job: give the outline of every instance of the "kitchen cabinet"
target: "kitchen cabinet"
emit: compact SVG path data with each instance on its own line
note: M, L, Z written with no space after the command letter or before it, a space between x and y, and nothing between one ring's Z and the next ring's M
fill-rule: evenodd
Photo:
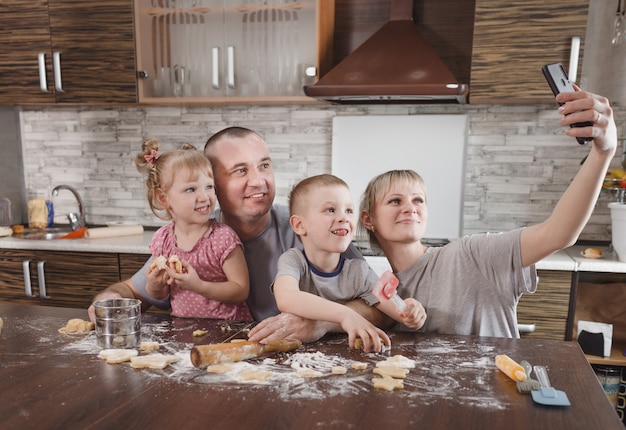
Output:
M567 71L569 63L572 37L579 37L581 41L581 50L577 68L580 70L587 20L588 0L570 0L558 2L546 2L542 0L526 0L514 2L508 2L501 0L476 0L473 41L471 61L470 94L470 104L499 103L554 103L554 98L541 72L541 67L548 63L561 62Z
M39 251L12 250L0 249L0 301L9 301L17 303L86 308L91 304L94 295L110 285L120 280L118 260L118 254L77 252Z
M539 338L561 340L567 339L566 332L569 309L572 273L568 271L548 270L538 270L538 285L535 294L524 294L517 305L518 324L535 324L534 332L521 333L522 338Z
M219 0L196 0L192 2L180 2L135 0L137 51L137 67L139 79L139 100L143 103L178 103L315 102L304 95L303 86L314 83L324 71L330 68L332 60L332 35L334 19L334 0L267 1L255 0L235 4L231 1Z
M137 103L133 15L132 0L106 0L97 2L86 0L14 0L0 5L0 98L0 103L25 105L59 103L102 104Z

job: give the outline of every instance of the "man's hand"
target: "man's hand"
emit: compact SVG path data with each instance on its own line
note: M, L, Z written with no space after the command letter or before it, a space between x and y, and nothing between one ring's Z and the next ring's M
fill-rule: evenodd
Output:
M120 293L113 290L106 290L94 297L92 304L88 307L88 313L90 321L95 324L95 309L93 303L100 300L113 299L118 299L123 297Z
M251 330L248 335L249 340L265 343L275 340L290 338L299 340L304 343L316 341L326 334L335 324L319 321L308 320L288 313L282 313L276 316L270 317L262 321Z

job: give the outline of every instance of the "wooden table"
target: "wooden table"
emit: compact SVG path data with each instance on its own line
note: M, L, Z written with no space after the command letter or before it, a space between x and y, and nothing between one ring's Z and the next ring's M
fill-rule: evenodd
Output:
M0 415L2 429L198 428L225 429L339 428L372 429L400 428L465 429L624 429L577 343L531 339L508 339L392 333L392 355L401 354L417 361L405 382L403 390L389 392L372 388L371 381L374 364L388 357L348 350L345 335L332 335L294 351L243 362L229 374L211 374L190 364L188 352L193 345L225 341L245 337L245 324L234 322L173 318L161 315L146 314L142 316L142 340L158 340L161 344L160 353L179 355L179 361L162 370L132 368L128 363L112 365L99 358L94 332L84 335L57 333L71 317L88 318L85 310L0 303L0 315L5 321L0 338ZM533 403L530 395L519 394L513 382L495 367L493 356L504 353L517 360L546 365L553 386L566 392L572 404L568 407L548 407ZM265 383L244 383L236 381L233 375L246 366L274 373ZM350 368L345 375L332 375L329 370L334 365L350 366L353 361L368 362L368 369L358 371ZM296 377L297 366L312 366L324 372L320 378ZM206 336L194 337L191 332L198 329L210 330Z

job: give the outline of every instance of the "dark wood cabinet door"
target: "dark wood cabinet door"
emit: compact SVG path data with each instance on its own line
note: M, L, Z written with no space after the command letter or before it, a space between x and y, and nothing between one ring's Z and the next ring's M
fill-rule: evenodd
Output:
M39 304L39 296L37 288L37 281L33 277L33 269L36 258L34 251L21 251L0 249L0 301L29 304ZM24 264L26 264L26 277L25 274Z
M135 51L132 0L104 0L100 1L82 0L50 0L49 12L52 53L60 53L62 92L56 91L56 101L63 103L137 103L137 84L135 68Z
M522 333L521 337L565 340L571 287L572 272L548 270L539 270L538 275L539 281L536 292L532 294L523 294L518 304L518 323L523 324L535 324L535 331L530 333Z
M52 89L51 58L48 6L48 0L12 0L0 2L0 103L7 104L34 103L54 103L54 93ZM39 54L43 54L47 86L41 89L38 61Z
M151 256L150 254L119 254L120 279L123 281L132 277L137 271L141 269Z
M579 68L582 63L583 48L587 22L588 0L569 0L562 2L546 2L542 0L526 0L515 2L507 2L500 0L476 0L476 4L470 86L470 103L555 103L554 98L541 72L541 67L545 64L559 62L567 69L569 63L572 37L581 37L581 46Z
M45 286L45 296L39 287L40 303L44 305L71 307L82 307L86 309L92 302L94 295L100 292L108 286L119 281L119 275L118 254L100 253L37 251L37 264L43 263L43 267ZM39 286L41 280L39 272L36 280Z

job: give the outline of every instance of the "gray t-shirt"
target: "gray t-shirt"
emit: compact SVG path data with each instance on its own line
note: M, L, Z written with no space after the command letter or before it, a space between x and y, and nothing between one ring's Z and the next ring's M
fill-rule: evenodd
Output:
M289 211L287 206L281 205L273 205L270 211L270 221L267 227L256 237L243 242L245 258L248 266L250 285L250 291L247 302L254 320L259 321L279 313L275 300L270 288L276 275L278 259L282 253L291 248L302 248L301 242L289 224ZM151 263L151 258L131 279L135 288L144 299L153 305L161 309L169 309L169 298L162 300L157 300L150 298L146 291L146 271ZM363 258L352 244L343 255L347 258ZM218 209L215 213L215 218L219 219L220 213Z
M426 323L419 331L439 333L499 337L519 338L516 307L519 299L523 293L536 291L537 277L535 266L522 267L520 247L520 228L509 232L480 234L464 237L440 248L431 248L410 267L404 271L396 274L400 282L397 292L403 298L412 297L421 302L426 310L427 316Z
M371 306L379 302L372 292L378 278L376 274L369 266L365 260L359 259L342 259L338 268L335 272L329 273L322 272L310 265L301 249L293 248L282 254L278 261L278 269L277 276L288 275L298 280L300 290L316 295L331 301L343 304L351 300L362 299Z

